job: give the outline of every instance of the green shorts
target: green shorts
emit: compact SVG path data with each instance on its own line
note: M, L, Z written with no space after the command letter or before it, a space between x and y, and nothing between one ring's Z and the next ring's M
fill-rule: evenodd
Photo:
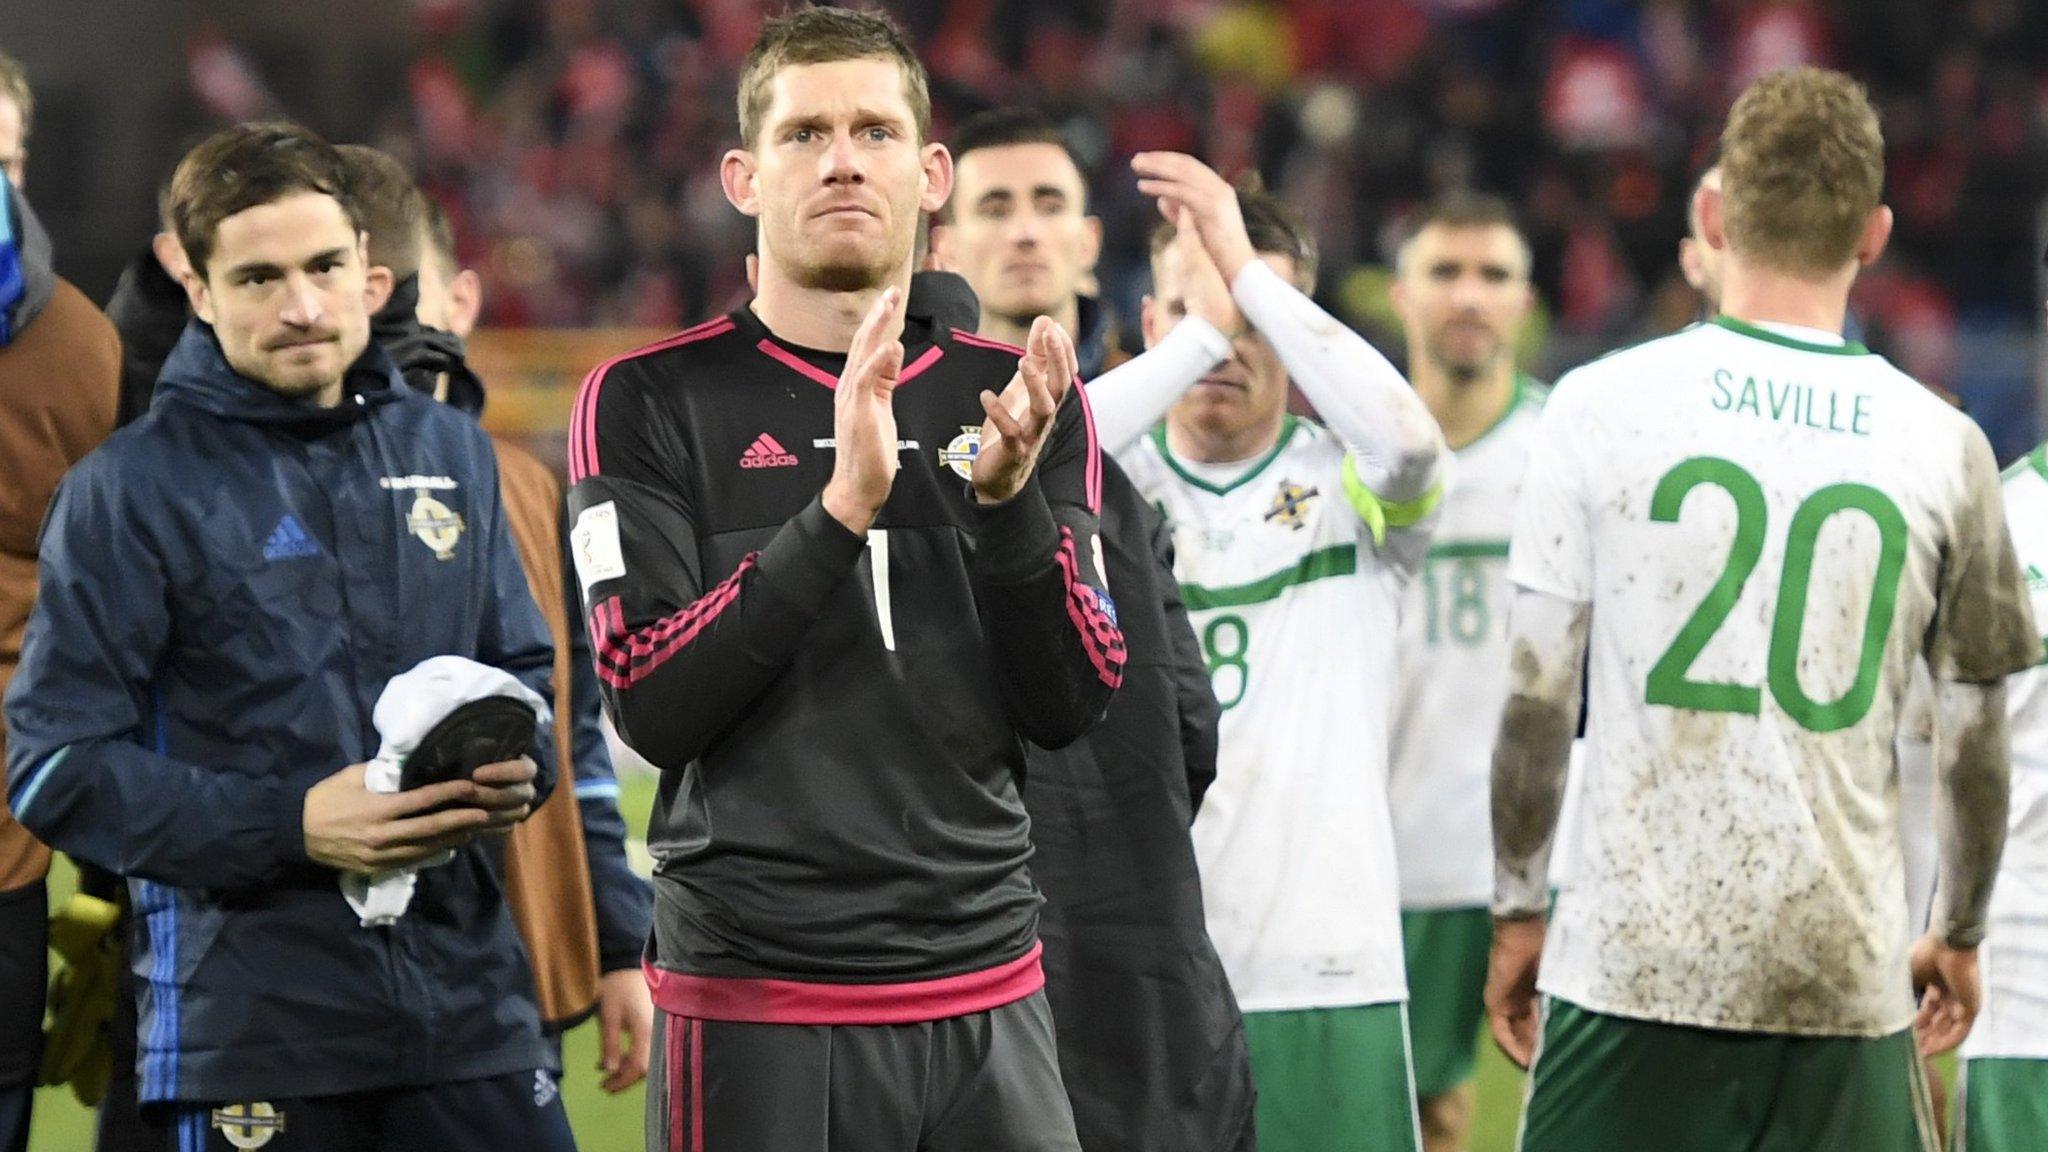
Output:
M1405 1006L1398 1002L1354 1007L1244 1013L1244 1028L1257 1091L1255 1114L1259 1148L1267 1152L1421 1152Z
M1936 1152L1936 1137L1930 1101L1910 1029L1878 1038L1809 1037L1703 1029L1599 1014L1556 999L1545 1000L1543 1030L1532 1074L1519 1149L1523 1152L1724 1152Z
M1961 1097L1953 1147L1958 1152L2035 1152L2048 1147L2048 1059L1985 1058L1964 1061L1959 1080Z
M1426 1098L1447 1093L1473 1076L1479 1035L1484 1016L1483 994L1492 934L1492 917L1485 907L1402 912L1401 916L1409 995L1408 1005L1416 1083L1419 1094Z

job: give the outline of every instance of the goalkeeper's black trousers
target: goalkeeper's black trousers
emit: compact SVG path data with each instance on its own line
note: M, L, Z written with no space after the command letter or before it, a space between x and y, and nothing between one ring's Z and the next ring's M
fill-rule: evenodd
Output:
M1005 1006L936 1021L896 1025L808 1025L749 1023L695 1019L657 1009L647 1103L647 1152L1081 1152L1057 1061L1051 1014L1042 990Z

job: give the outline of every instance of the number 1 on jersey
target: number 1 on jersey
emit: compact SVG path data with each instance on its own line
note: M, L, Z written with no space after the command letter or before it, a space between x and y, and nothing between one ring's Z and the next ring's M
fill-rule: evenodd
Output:
M886 650L895 651L896 647L890 591L888 530L870 529L866 541L871 567L871 583L873 588L878 623Z

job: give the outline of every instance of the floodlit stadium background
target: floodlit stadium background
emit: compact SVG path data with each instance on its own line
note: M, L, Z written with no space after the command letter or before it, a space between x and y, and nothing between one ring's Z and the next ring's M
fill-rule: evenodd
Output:
M2048 360L2041 337L2042 251L2048 239L2048 4L2027 0L1295 0L1262 4L1213 0L910 0L888 6L916 35L931 71L938 132L990 104L1034 103L1060 118L1088 171L1107 237L1099 276L1104 296L1129 324L1145 286L1144 239L1153 209L1136 195L1124 161L1137 149L1189 149L1228 173L1251 167L1310 217L1324 248L1323 301L1394 353L1398 340L1384 298L1391 244L1406 211L1436 190L1462 185L1505 194L1519 207L1534 246L1541 306L1522 343L1524 365L1540 376L1692 319L1698 306L1674 266L1687 194L1732 95L1761 71L1806 62L1846 68L1870 86L1884 118L1897 237L1884 262L1861 280L1852 304L1867 342L1917 377L1959 395L2007 462L2035 443ZM486 308L472 360L493 391L487 423L524 436L558 466L570 397L584 370L607 356L737 303L752 230L719 194L714 161L734 141L733 80L766 5L752 0L157 0L13 0L0 9L0 44L28 67L38 98L29 189L55 240L59 270L100 301L152 230L156 186L195 135L231 119L287 115L339 141L368 141L401 156L454 215L464 260L484 275ZM638 1099L597 1100L587 1042L572 1058L567 1095L586 1149L638 1148ZM1476 1149L1510 1148L1519 1081L1489 1054ZM85 1115L47 1091L39 1102L37 1152L87 1147ZM645 784L629 789L628 819L644 827Z

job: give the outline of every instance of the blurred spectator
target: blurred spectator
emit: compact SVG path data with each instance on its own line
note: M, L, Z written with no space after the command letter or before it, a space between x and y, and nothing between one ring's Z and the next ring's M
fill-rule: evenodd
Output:
M49 241L13 184L0 179L0 690L14 674L37 589L38 530L59 478L113 430L120 369L120 344L110 323L80 292L53 274ZM25 1150L44 1019L47 908L44 882L50 851L13 820L6 803L0 803L0 1151ZM7 92L10 61L0 56L0 93Z
M25 71L19 63L0 51L0 173L17 189L24 187L28 139L34 108L32 94Z
M1730 95L1758 72L1808 61L1840 66L1865 79L1884 114L1892 159L1888 194L1901 216L1894 247L1855 303L1879 344L1950 387L1972 358L1956 350L1957 327L2031 326L2033 209L2048 185L2048 6L1997 0L1942 7L1919 0L1231 0L892 0L931 62L936 123L942 136L967 115L1001 103L1041 107L1071 140L1106 227L1099 279L1103 303L1130 317L1149 277L1143 244L1154 209L1132 189L1125 162L1137 150L1192 150L1229 172L1250 166L1310 216L1329 262L1329 302L1360 323L1372 308L1354 273L1384 268L1407 216L1438 192L1467 187L1508 193L1528 223L1548 341L1523 367L1547 373L1669 322L1683 286L1669 254ZM753 228L726 208L707 157L734 143L736 71L761 17L782 0L421 0L413 6L415 56L372 141L411 166L466 239L459 257L483 276L486 325L681 325L736 302ZM203 32L192 40L193 80L215 107L265 107L267 59Z
M1384 263L1387 227L1443 185L1478 185L1546 196L1553 230L1538 258L1568 335L1623 333L1669 270L1669 241L1682 231L1689 181L1732 92L1761 71L1808 62L1843 65L1873 84L1898 156L1893 193L1902 203L1901 267L1929 267L1932 289L1949 297L1998 289L2003 305L2022 313L2029 295L2017 264L1994 287L1946 253L1965 223L1995 232L2026 226L2012 205L2042 192L2044 53L2048 12L2001 0L1971 4L1962 18L1929 23L1909 0L1689 0L1506 3L1499 0L1292 0L1276 4L1166 0L1030 5L985 0L893 5L927 44L941 128L993 102L1039 104L1083 143L1079 156L1110 211L1105 288L1128 299L1144 274L1140 245L1115 236L1149 225L1122 172L1132 151L1194 146L1225 168L1255 164L1282 194L1315 207L1317 229L1356 261ZM486 322L680 322L719 309L741 286L734 275L752 234L711 195L715 172L696 158L732 142L732 84L762 0L710 0L686 6L619 0L539 5L421 4L408 102L384 118L396 139L419 153L431 190L452 200L488 282Z

